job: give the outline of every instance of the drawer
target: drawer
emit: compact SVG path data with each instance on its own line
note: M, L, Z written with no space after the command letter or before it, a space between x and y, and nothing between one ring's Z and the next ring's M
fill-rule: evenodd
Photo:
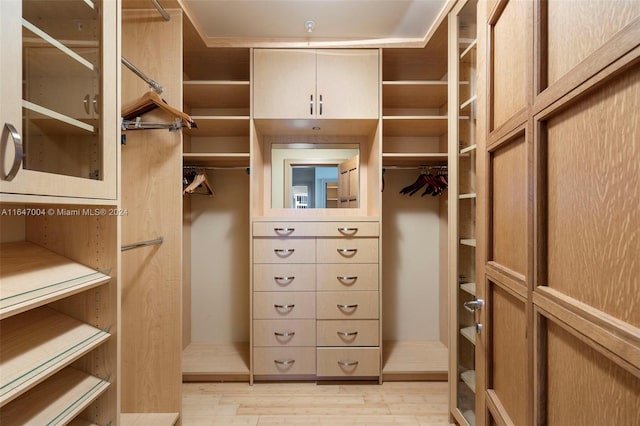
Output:
M253 331L254 339L254 346L315 346L316 340L316 333L315 320L311 319L305 320L254 320L254 327Z
M347 238L343 239L335 238L319 238L317 241L317 263L378 263L378 238Z
M316 264L253 264L254 287L254 291L315 291L316 285Z
M317 302L317 319L379 319L379 313L378 309L379 303L378 291L343 291L341 292L320 292L316 294Z
M315 300L315 292L254 292L253 309L253 315L255 319L314 319L316 311Z
M253 349L254 358L253 360L254 374L259 375L315 375L316 371L316 349L313 347L257 347Z
M316 237L316 222L253 222L253 237Z
M253 235L256 237L356 237L379 237L379 222L343 222L324 221L320 222L253 222Z
M318 291L365 290L379 290L378 283L379 283L378 272L378 264L321 264L316 269L316 287Z
M316 263L316 256L315 239L270 238L254 238L253 242L254 248L254 263Z
M317 323L317 346L379 346L379 320L319 320Z
M323 377L368 377L380 375L380 352L379 348L317 348L317 375Z
M318 222L317 226L316 235L319 237L379 237L379 222Z

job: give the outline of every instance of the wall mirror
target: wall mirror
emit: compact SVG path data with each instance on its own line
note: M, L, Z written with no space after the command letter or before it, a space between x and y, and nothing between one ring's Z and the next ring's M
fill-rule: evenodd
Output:
M360 196L359 161L359 144L326 144L294 143L292 144L272 144L271 149L271 179L272 197L271 204L272 208L312 209L317 208L358 208Z

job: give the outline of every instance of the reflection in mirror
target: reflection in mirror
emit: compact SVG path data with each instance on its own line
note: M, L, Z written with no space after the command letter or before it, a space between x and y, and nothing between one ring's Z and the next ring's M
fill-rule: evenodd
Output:
M273 144L271 152L272 176L272 208L294 208L299 209L322 208L359 208L359 148L357 144Z

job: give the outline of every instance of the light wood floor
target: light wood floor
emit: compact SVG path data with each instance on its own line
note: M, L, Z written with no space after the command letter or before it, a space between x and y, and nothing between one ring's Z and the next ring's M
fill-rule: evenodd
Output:
M223 425L232 424L255 425L385 425L390 424L434 426L450 425L448 411L448 390L446 382L387 382L382 385L374 384L328 384L302 383L257 383L250 387L247 383L183 383L182 425Z

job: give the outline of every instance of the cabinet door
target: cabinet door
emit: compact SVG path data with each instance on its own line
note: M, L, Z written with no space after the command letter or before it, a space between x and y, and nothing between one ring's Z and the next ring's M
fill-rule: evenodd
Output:
M318 118L337 119L378 119L379 105L378 50L368 49L353 50L349 49L335 50L323 50L317 50L317 78Z
M0 147L0 193L48 195L83 198L116 199L116 161L118 145L117 106L117 71L119 66L116 45L119 28L117 16L118 3L109 1L63 2L55 5L51 2L15 1L2 2L2 32L0 43L3 52L2 69L0 123L3 127ZM19 139L24 156L19 155Z
M303 50L255 49L254 54L254 78L253 82L254 98L254 119L306 119L315 117L316 111L316 50Z

